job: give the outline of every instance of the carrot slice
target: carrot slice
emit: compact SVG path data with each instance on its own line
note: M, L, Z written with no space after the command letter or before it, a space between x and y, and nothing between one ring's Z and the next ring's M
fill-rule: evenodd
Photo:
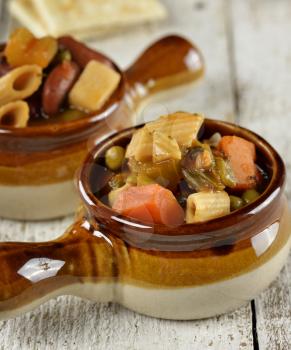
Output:
M175 197L171 191L157 184L149 184L151 185L137 186L132 186L122 192L115 201L112 208L123 215L137 219L141 221L167 225L172 226L176 226L182 224L184 221L184 212L182 208L178 203Z
M236 184L234 188L239 190L243 190L252 188L256 186L256 177L257 171L255 162L256 156L256 150L254 144L240 137L236 136L223 136L217 148L222 151L229 159L231 168L236 179Z

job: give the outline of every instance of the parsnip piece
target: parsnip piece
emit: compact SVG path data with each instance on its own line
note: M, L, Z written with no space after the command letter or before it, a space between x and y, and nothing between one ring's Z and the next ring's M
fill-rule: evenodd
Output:
M137 131L133 136L127 148L125 157L128 158L134 157L136 161L146 162L147 161L151 161L152 159L153 143L153 137L151 133L149 133L147 129L143 128Z
M153 162L156 163L166 160L171 159L180 160L181 158L181 151L177 142L177 141L166 134L158 131L153 132Z
M7 104L1 107L0 108L0 125L3 126L11 126L19 128L20 127L26 127L29 119L29 108L27 103L23 101L15 101Z
M148 123L145 127L148 131L153 133L155 131L161 132L175 139L180 147L187 147L191 146L193 141L197 138L197 135L204 121L204 117L200 115L196 114L192 114L184 112L178 112L165 116L160 117L158 120Z
M95 111L101 108L105 104L112 94L117 87L121 78L120 74L106 65L102 63L95 60L91 60L86 66L79 78L71 90L69 94L69 102L72 106L84 110L89 111Z
M111 207L112 207L115 201L118 197L121 192L127 189L132 186L130 184L126 184L121 187L115 190L110 191L108 195L108 200Z
M226 215L230 212L230 199L228 194L224 190L219 192L200 192L192 194L187 198L186 221L188 223L193 223L207 221L219 217Z
M22 100L32 95L39 87L41 83L42 79L42 69L37 65L26 65L19 67L12 70L4 76L0 78L0 107L8 103L13 101Z

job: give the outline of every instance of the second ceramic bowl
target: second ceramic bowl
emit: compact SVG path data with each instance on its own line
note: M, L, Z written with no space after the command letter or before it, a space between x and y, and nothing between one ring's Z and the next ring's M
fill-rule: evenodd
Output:
M77 206L78 197L74 187L73 180L76 171L80 166L88 150L94 145L96 141L114 132L133 125L134 110L148 95L196 80L203 75L204 69L202 57L198 49L187 40L178 36L169 36L159 40L147 49L126 71L122 71L109 58L102 56L103 61L107 61L118 71L121 76L120 84L109 101L100 112L72 121L51 123L38 126L30 126L19 129L10 127L0 128L0 216L6 218L35 220L59 217L73 212Z

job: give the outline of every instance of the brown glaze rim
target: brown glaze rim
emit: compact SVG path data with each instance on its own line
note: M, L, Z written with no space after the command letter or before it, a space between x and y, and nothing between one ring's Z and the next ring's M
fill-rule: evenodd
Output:
M61 121L49 123L50 124L29 126L22 128L16 128L8 126L0 127L0 135L11 135L17 137L26 137L57 136L65 134L74 132L101 121L105 119L110 115L116 110L123 99L125 94L126 88L126 80L124 72L119 68L117 64L106 56L99 52L98 53L102 56L104 60L109 62L114 69L121 75L121 79L117 88L110 99L101 110L97 112L93 112L82 118L71 121Z
M229 135L234 134L245 138L255 143L257 149L266 161L268 167L272 174L268 186L258 199L252 203L223 217L211 220L205 223L185 224L178 227L169 227L162 225L144 223L118 214L99 200L92 191L90 181L91 172L97 158L102 156L107 148L125 138L129 139L135 129L141 126L125 130L113 135L97 145L86 158L78 177L78 188L81 196L90 214L94 217L101 227L106 229L131 244L144 248L163 250L188 250L226 245L254 236L265 229L270 225L280 219L282 212L281 200L285 184L285 166L281 157L270 144L257 134L247 129L228 122L206 119L203 127L219 131Z
M106 61L120 74L121 78L118 86L111 97L101 109L97 112L93 112L79 119L71 121L64 121L52 122L48 124L28 126L23 128L16 128L8 126L0 127L0 148L10 152L37 152L54 150L72 144L86 141L93 133L98 131L100 122L104 121L120 108L127 90L127 80L124 72L120 69L116 63L106 56L98 51L99 55ZM0 48L5 44L1 44Z
M38 125L30 126L19 129L7 126L5 127L0 127L0 137L2 135L14 137L18 139L24 139L28 140L32 137L41 137L48 138L62 136L68 137L74 133L78 134L78 130L83 130L104 120L117 110L123 100L130 85L132 77L141 74L140 67L136 67L135 63L146 54L149 59L151 49L155 48L155 50L162 49L165 56L167 53L166 46L170 41L173 45L177 45L176 51L189 52L189 51L194 50L198 56L202 65L201 70L201 75L204 70L204 61L199 49L190 41L182 36L173 34L171 35L163 36L152 43L142 52L136 61L126 70L122 71L116 63L108 57L100 52L96 51L104 60L109 62L112 67L121 75L120 83L108 102L100 111L91 113L83 118L71 121L64 121L42 125ZM171 69L175 71L175 64L171 63ZM191 65L187 67L190 72L191 70ZM0 49L5 44L0 44ZM71 138L69 138L69 142L72 142Z

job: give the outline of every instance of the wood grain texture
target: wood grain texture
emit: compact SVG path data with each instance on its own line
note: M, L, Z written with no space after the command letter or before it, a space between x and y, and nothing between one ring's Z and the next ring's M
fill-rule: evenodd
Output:
M146 119L151 118L147 115L153 115L170 111L183 110L199 112L200 111L213 118L233 120L234 112L231 85L231 78L228 51L227 26L227 2L223 0L218 0L214 1L208 0L185 0L181 1L167 0L163 0L169 10L169 18L164 24L153 24L136 28L131 32L126 32L108 39L100 39L96 42L91 43L92 46L99 49L113 58L120 64L122 68L128 67L139 54L143 50L155 40L169 33L176 33L192 40L201 50L205 58L206 64L206 76L204 80L186 91L183 91L182 97L176 98L175 94L170 99L153 102L144 109L142 117Z
M180 1L164 0L170 11L170 19L162 24L154 24L134 29L132 33L126 32L109 39L102 39L90 44L108 54L123 67L127 67L146 45L163 35L171 33L183 34L192 40L201 48L207 62L207 72L205 80L197 87L170 101L153 102L142 112L145 119L152 115L178 110L201 111L211 117L233 120L235 112L239 112L239 119L241 123L266 136L286 158L288 170L291 170L291 159L288 155L291 133L287 131L291 118L290 82L291 48L288 44L288 35L291 31L290 12L290 0L229 0L186 0ZM111 304L99 305L73 297L61 297L45 304L33 312L13 320L0 322L0 350L13 349L137 349L181 349L214 350L253 349L252 316L250 304L233 313L208 320L198 321L176 322L153 319L133 313L117 305ZM275 283L255 301L258 333L260 349L290 349L290 277L291 259ZM0 221L0 240L24 240L31 241L52 239L61 234L71 221L72 216L61 220L39 223L12 222L5 220ZM288 186L288 196L291 200L291 183L289 179Z
M253 0L243 1L237 0L232 2L232 16L235 61L236 69L235 73L238 95L238 107L240 123L264 136L282 154L287 166L287 195L290 203L291 197L291 180L290 176L291 164L290 152L291 134L290 130L291 112L290 86L291 82L291 47L286 41L291 32L290 16L291 12L291 4L289 0L275 1ZM258 338L260 349L291 349L291 257L289 255L289 261L277 280L271 287L255 300L257 323Z

